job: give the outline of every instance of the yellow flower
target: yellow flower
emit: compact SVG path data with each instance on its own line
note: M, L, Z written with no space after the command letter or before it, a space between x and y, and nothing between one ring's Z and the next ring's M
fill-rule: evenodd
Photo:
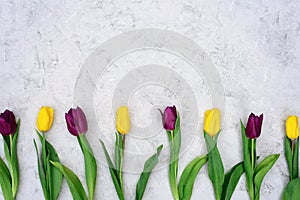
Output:
M204 131L212 137L214 137L220 130L220 110L216 108L213 108L213 109L205 111L204 118Z
M130 129L130 119L129 115L128 108L127 106L122 106L118 108L116 115L116 128L118 132L124 135L128 133Z
M53 120L54 114L54 110L50 107L46 106L42 106L38 114L37 120L36 123L38 130L46 132L47 131L51 128Z
M288 116L287 120L286 121L286 133L287 137L291 139L292 140L293 140L297 139L299 135L298 118L297 116Z

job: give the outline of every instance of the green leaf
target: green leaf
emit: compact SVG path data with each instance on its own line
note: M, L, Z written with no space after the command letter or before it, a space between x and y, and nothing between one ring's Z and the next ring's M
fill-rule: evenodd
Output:
M204 131L204 135L207 146L208 152L208 174L211 181L213 185L216 197L217 200L219 200L221 198L222 192L222 188L224 180L224 168L223 164L218 148L217 149L216 139L215 139L210 136Z
M124 200L124 196L123 191L121 187L120 182L117 171L114 167L114 166L110 157L104 144L102 140L100 140L100 142L102 146L107 162L112 179L117 193L120 200Z
M12 200L14 199L13 196L11 184L11 178L9 170L2 159L0 157L0 184L2 191L3 196L5 200Z
M53 200L59 199L58 198L59 194L61 190L61 188L63 177L62 173L56 168L51 165L50 166L49 160L57 162L60 162L59 158L54 148L51 144L46 141L46 147L48 151L49 155L49 159L47 162L50 169L51 179L51 196Z
M231 170L226 173L223 185L222 197L220 198L223 200L230 200L233 193L238 183L241 176L244 172L244 164L242 161L231 168Z
M59 194L61 190L61 188L63 176L62 174L57 168L50 164L50 160L56 162L60 162L59 156L58 155L54 147L36 130L36 132L42 144L44 140L44 149L42 146L42 160L44 156L46 158L46 162L42 161L42 163L47 167L43 168L44 174L46 169L47 169L47 174L48 172L47 179L45 176L45 180L49 180L47 182L47 186L49 193L48 195L50 199L54 200L58 199Z
M178 112L177 113L177 117L174 131L167 131L168 136L170 144L170 155L169 174L169 180L172 193L175 200L179 200L179 196L177 186L178 163L178 159L181 145L181 140L180 121L180 116Z
M251 159L251 150L250 139L247 138L245 131L245 127L242 122L243 121L240 121L241 125L241 130L243 146L244 167L244 168L246 176L247 187L250 198L250 199L254 199L254 187L253 176L254 172L252 168Z
M82 151L84 155L85 165L85 169L87 188L88 186L89 199L92 200L94 199L95 188L97 175L97 166L95 158L92 150L86 138L83 134L81 134L77 137Z
M71 193L73 198L73 200L87 200L86 194L82 185L82 184L76 174L70 170L70 169L63 165L59 162L54 162L50 161L52 165L53 165L63 174L66 179Z
M10 145L9 136L3 136L4 145L4 149L5 157L7 161L8 164L12 163L11 162L11 158ZM8 138L8 143L6 142L6 138Z
M285 152L285 155L287 163L289 169L290 179L291 181L293 178L293 155L291 145L291 141L286 135L284 143Z
M50 199L52 199L52 186L51 181L52 183L51 179L52 181L51 172L51 165L49 157L49 154L47 154L46 160L45 164L46 162L46 179L47 181Z
M4 142L4 150L7 161L8 162L11 173L12 184L12 190L13 196L15 199L18 188L19 182L19 170L17 152L17 141L19 132L20 124L20 120L18 120L16 130L14 134L6 136L3 136Z
M115 145L115 164L116 170L119 178L120 185L123 191L123 182L122 171L123 159L124 155L123 138L124 136L118 132L115 133L116 138Z
M295 150L294 148L293 159L293 170L292 177L293 179L298 178L298 169L299 171L298 167L299 153L299 138L294 141L295 142L294 144L295 146L294 145Z
M142 172L138 181L136 185L136 195L135 200L141 200L143 196L145 190L149 177L150 176L153 169L157 164L158 162L158 157L163 147L163 145L160 145L157 149L157 153L156 153L153 155L145 162L143 172Z
M300 185L300 178L295 178L297 179L294 179L288 183L284 190L283 195L283 200L299 200L300 198L300 189L299 191Z
M43 191L45 199L46 200L50 199L49 198L49 192L47 188L46 177L45 172L41 163L39 154L36 142L34 139L34 144L37 156L37 160L38 170L40 181Z
M279 157L279 154L273 154L268 156L256 167L254 175L255 194L256 199L259 199L260 188L264 177L267 173L272 167Z
M181 175L178 187L179 197L180 200L188 200L191 198L194 184L195 179L203 165L205 164L208 158L208 156L206 155L201 157L202 156L197 157L190 162L185 168Z

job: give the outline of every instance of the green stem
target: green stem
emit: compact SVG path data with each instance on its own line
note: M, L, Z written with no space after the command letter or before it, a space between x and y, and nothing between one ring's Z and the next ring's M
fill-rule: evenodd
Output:
M292 145L291 150L292 148L292 158L294 154L295 144L295 140L291 140Z
M12 144L13 141L12 134L9 135L10 143L10 156L11 158L9 164L11 172L12 186L12 190L13 196L15 199L16 192L14 188L15 188L15 184L16 184L14 180L15 180L14 174L15 174L13 171L12 161L12 157L13 151L12 153L13 149Z
M256 154L255 139L251 139L251 158L252 172L250 173L254 174L255 169L256 165ZM256 199L255 194L255 190L254 181L252 178L251 183L250 189L249 191L250 195L250 199L252 200Z
M254 150L255 152L254 144L254 140L256 139L251 139L251 156L252 170L254 170L255 166L254 167L255 164L254 159L255 155Z
M290 180L293 180L294 176L294 160L295 146L295 140L291 140L291 144L292 158L292 173L290 175ZM298 163L298 160L297 161Z
M46 181L46 187L49 194L48 198L51 199L50 185L49 180L48 174L47 171L47 156L46 143L45 134L43 130L42 133L42 157L43 167L45 175Z
M170 131L171 139L171 155L174 155L172 156L170 158L170 165L172 166L169 166L174 168L173 170L174 174L171 174L172 178L172 181L170 181L170 184L174 200L179 200L179 196L177 186L176 179L177 181L177 175L178 161L178 155L177 157L176 154L176 150L173 141L174 143L174 131ZM173 157L174 156L176 156L176 157L177 158ZM174 163L171 164L171 162L172 162Z
M120 171L119 176L121 187L123 193L124 191L124 187L122 175L123 159L124 155L124 151L125 139L125 134L124 136L122 135L121 134L122 139L122 143L121 154L120 165L120 169L119 169ZM120 134L119 132L118 134Z

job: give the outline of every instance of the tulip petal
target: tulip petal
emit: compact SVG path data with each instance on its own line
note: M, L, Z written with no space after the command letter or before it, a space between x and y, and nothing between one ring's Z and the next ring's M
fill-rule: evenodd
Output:
M75 125L79 126L77 127L76 127L79 133L86 133L88 129L88 125L87 122L86 117L83 111L80 107L77 107L75 111L76 111L77 121L76 119Z
M176 107L174 105L171 107L166 107L166 108L163 115L163 125L164 129L169 130L174 130L175 128L176 118L177 120L177 114Z
M10 133L10 124L9 124L2 118L0 118L0 133L4 135L5 136L9 135Z
M248 119L247 125L246 128L246 135L247 137L252 139L257 138L259 137L261 133L261 129L263 120L263 115L262 113L259 117L254 115L255 114L251 113Z
M54 117L54 112L53 108L47 106L45 107L49 117L49 125L48 123L49 130L52 126Z
M286 133L287 137L293 140L297 139L299 135L298 118L297 116L290 116L287 118L286 125Z
M216 108L214 108L210 110L206 110L204 114L204 129L206 133L213 137L219 132L221 128L220 125L220 116L221 118L220 110Z
M3 113L0 114L0 120L1 118L0 125L0 133L4 135L5 136L15 133L17 127L15 117L12 111L6 109Z
M73 116L71 113L72 113L72 109L71 111L70 109L68 113L65 113L65 119L67 124L67 128L70 133L75 136L78 136L78 131L76 129Z
M54 110L50 107L46 106L42 106L38 114L37 123L36 121L37 128L41 131L47 131L51 128L53 120L54 112Z
M122 106L118 108L116 115L116 128L119 133L123 134L127 134L130 130L130 118L127 106Z

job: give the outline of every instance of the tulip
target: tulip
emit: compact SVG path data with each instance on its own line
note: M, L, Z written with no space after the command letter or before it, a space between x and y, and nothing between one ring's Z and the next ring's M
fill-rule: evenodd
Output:
M7 136L12 134L15 133L17 127L15 118L14 113L8 110L5 110L5 112L0 114L0 132L3 136Z
M298 117L296 116L290 116L287 118L286 125L286 134L289 139L294 140L298 138L299 134L298 121Z
M130 130L130 118L127 106L123 106L119 107L116 113L116 128L118 132L124 135L128 133Z
M246 128L246 136L251 139L254 139L259 137L261 133L261 129L263 120L263 114L259 115L261 116L256 116L252 113L251 113L248 119L247 125Z
M221 130L220 125L220 110L216 108L213 108L213 109L205 111L204 118L204 131L209 135L212 137L213 137Z
M38 130L46 132L47 131L51 128L53 122L54 112L53 108L46 106L42 106L38 114L38 117L36 123Z
M176 121L177 117L177 113L176 108L174 105L171 107L167 106L164 112L162 118L163 116L163 126L165 130L173 131L175 128Z
M71 108L68 112L69 113L65 113L65 118L67 125L68 130L72 135L77 136L80 134L84 134L87 132L88 128L86 117L83 111L80 107L78 107L75 109Z

